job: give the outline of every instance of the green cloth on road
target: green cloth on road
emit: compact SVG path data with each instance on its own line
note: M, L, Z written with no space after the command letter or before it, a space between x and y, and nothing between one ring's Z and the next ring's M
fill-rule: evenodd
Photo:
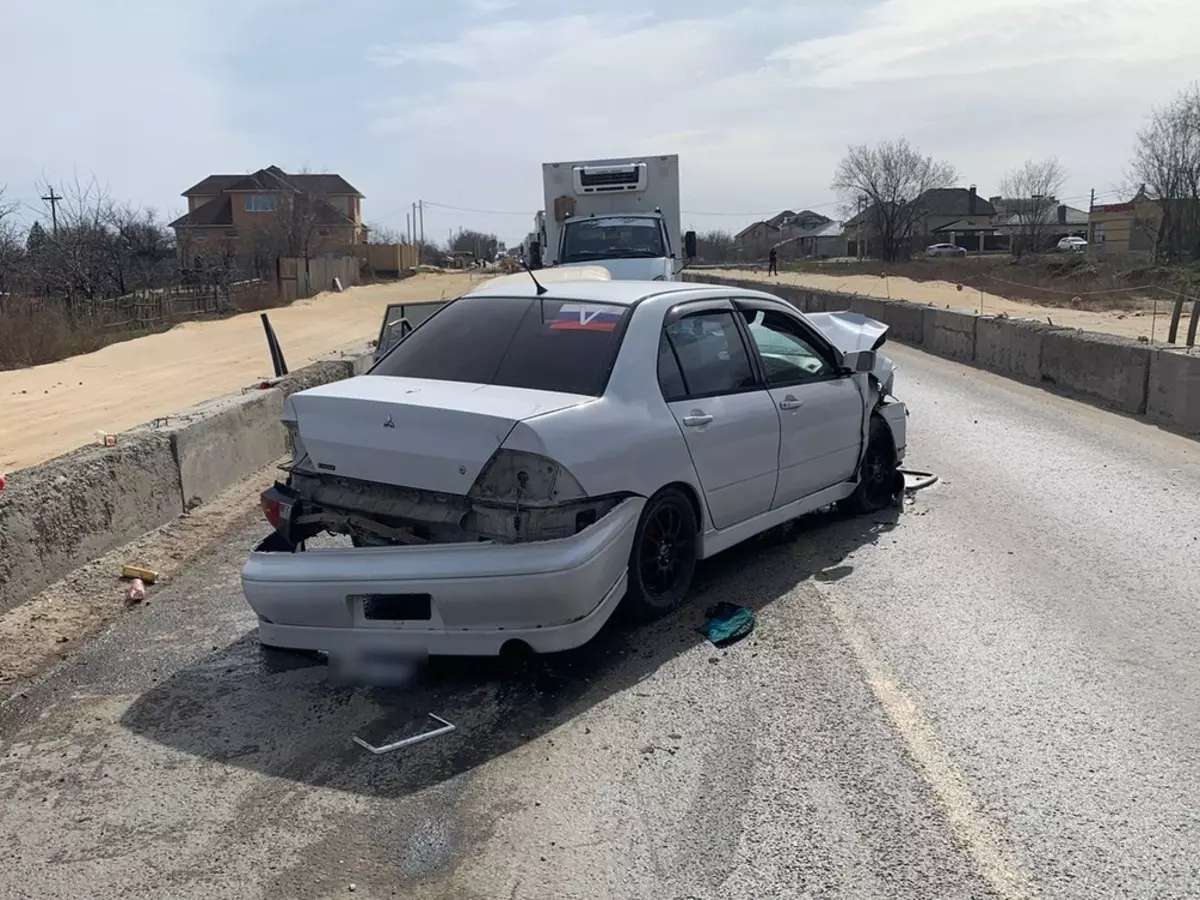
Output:
M741 639L753 631L755 624L755 614L748 608L725 602L721 602L706 610L707 621L697 630L716 646L728 645Z

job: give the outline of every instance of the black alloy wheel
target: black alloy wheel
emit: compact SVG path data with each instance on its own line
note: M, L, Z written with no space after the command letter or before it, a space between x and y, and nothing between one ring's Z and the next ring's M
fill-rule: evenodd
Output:
M677 488L666 488L653 496L644 507L632 547L629 568L629 585L625 604L631 615L643 620L655 619L671 611L683 601L690 587L697 562L697 539L698 525L695 512L689 498Z
M896 453L889 428L881 418L873 416L870 423L869 440L860 469L860 481L855 491L846 501L848 511L860 514L875 512L890 505L896 493L897 477Z

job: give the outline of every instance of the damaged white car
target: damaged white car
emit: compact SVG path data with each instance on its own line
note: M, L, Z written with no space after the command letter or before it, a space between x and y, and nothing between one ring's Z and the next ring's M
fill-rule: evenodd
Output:
M636 616L653 618L675 608L687 595L697 561L832 502L866 512L886 506L904 483L897 469L905 451L906 408L892 397L893 366L879 353L887 327L853 312L808 315L768 293L684 283L584 280L541 286L523 274L492 281L442 307L394 346L366 375L293 394L283 414L295 448L288 478L263 494L263 508L275 531L250 555L242 582L264 646L347 654L396 653L492 655L511 645L548 653L587 643L622 603ZM304 543L325 532L348 537L348 547L315 550Z

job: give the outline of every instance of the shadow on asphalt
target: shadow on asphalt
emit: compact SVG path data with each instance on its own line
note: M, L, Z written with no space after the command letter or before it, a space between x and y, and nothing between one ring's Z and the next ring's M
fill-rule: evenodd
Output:
M341 687L328 682L325 664L302 659L282 668L262 656L254 633L180 670L141 696L123 715L122 724L135 733L189 755L311 785L373 796L403 796L437 785L504 754L574 718L615 693L631 688L666 662L705 640L697 631L706 606L723 599L760 610L809 579L836 581L853 570L843 562L848 554L879 539L897 525L901 510L890 509L872 516L848 517L833 512L813 514L701 563L691 597L683 607L659 622L641 626L613 620L587 646L565 653L515 660L434 658L408 686L390 689ZM375 758L350 740L355 734L378 746L431 728L430 711L456 724L454 733ZM755 640L753 635L727 651L735 654Z

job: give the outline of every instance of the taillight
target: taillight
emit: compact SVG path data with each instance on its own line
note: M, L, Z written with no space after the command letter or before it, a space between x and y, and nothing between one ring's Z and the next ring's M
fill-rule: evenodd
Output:
M261 496L260 501L260 505L267 520L273 528L278 529L280 523L282 519L282 506L280 502L273 497L269 496L269 492L264 492Z
M572 474L553 459L537 454L521 451L502 449L496 452L483 469L468 493L468 498L518 505L535 505L546 506L586 498L587 494Z

